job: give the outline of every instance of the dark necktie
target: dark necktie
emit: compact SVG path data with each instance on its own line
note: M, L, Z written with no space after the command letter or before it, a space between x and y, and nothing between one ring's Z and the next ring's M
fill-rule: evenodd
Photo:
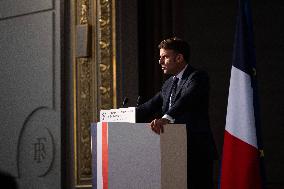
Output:
M179 77L178 79L175 75L173 78L173 81L171 89L170 99L169 106L169 110L171 108L175 100L177 86L179 79Z

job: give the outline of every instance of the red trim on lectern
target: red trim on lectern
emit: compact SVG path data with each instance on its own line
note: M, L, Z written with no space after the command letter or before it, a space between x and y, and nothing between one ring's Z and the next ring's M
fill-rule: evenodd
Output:
M108 189L108 126L107 122L102 122L102 167L103 185L103 189Z

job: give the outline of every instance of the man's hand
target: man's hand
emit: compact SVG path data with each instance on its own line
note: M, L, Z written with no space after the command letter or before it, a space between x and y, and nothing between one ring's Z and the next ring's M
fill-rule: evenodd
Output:
M159 119L155 119L151 122L149 126L150 126L150 127L155 133L159 134L164 132L164 130L163 126L166 124L170 123L170 120L169 120L165 118L161 118Z

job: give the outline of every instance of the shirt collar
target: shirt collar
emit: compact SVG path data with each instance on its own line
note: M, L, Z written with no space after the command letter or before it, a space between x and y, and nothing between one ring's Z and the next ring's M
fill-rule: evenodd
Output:
M185 66L176 76L179 80L180 81L182 77L184 72L188 65L186 64Z

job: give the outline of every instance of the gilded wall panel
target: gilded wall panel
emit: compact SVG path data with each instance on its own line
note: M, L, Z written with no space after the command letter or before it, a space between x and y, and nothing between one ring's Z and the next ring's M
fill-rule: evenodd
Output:
M78 0L71 6L72 24L72 43L73 49L76 49L78 30L75 28L80 25L86 25L91 28L87 42L91 43L90 50L91 54L85 57L77 56L76 52L73 53L73 73L74 83L73 87L74 93L74 153L74 174L76 188L91 188L92 169L91 160L91 146L90 123L98 121L99 110L104 109L108 109L116 107L116 84L115 75L116 71L115 50L115 22L114 24L115 7L114 0L96 0L92 1L84 0Z

